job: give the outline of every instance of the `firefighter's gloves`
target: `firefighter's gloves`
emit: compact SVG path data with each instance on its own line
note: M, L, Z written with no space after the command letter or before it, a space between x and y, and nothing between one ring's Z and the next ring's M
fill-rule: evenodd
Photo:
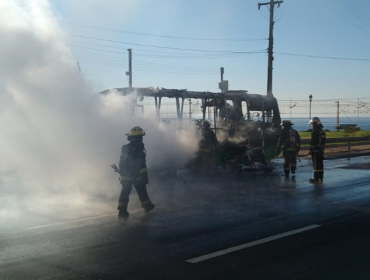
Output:
M114 164L110 166L114 169L114 172L116 172L120 174L121 172L121 170L115 165L117 164Z

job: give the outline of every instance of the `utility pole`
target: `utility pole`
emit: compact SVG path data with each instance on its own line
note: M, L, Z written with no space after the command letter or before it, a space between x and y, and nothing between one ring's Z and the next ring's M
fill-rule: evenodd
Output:
M312 98L313 98L311 94L309 96L309 122L311 119L311 112ZM310 129L310 124L309 127Z
M278 1L270 0L270 2L262 3L258 3L258 10L262 6L266 5L270 5L270 16L269 37L268 58L268 67L267 88L267 95L269 96L273 96L272 91L272 84L273 64L273 59L274 61L273 52L273 40L274 14L274 8L276 3L279 7L282 2L283 4L283 1Z
M192 110L191 112L192 108L191 107L192 103L191 98L188 99L189 103L189 119L191 122L192 114Z
M337 103L337 111L336 126L336 130L339 131L339 108L340 108L339 104L339 100L335 102Z
M129 70L130 71L126 72L126 76L127 74L129 77L129 88L132 88L132 49L128 49L129 55L128 54L129 66Z

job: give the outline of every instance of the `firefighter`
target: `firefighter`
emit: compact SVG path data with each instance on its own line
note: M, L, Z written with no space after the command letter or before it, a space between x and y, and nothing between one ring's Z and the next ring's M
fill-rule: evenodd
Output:
M143 137L145 133L143 129L135 125L126 135L129 142L128 144L122 146L119 164L120 176L121 174L120 180L122 187L121 193L118 202L119 218L127 219L129 215L127 209L129 201L129 196L133 186L135 187L143 208L146 213L152 210L155 206L149 198L146 186L148 183L148 179L146 163L146 152L143 141Z
M202 127L200 131L199 151L198 155L200 160L200 162L202 169L206 169L207 170L212 169L215 165L214 153L218 145L218 142L215 133L210 129L210 125L209 121L206 120L202 122Z
M312 157L312 163L313 167L314 175L309 181L312 183L323 183L324 167L323 163L324 157L324 152L326 140L326 135L320 120L318 117L313 117L309 122L312 128L311 138L310 145L309 153Z
M281 146L283 146L284 168L285 177L288 178L290 170L294 176L296 169L297 155L300 150L301 140L299 134L296 130L292 128L292 124L290 120L284 120L280 125L283 127L277 143L277 151L280 151Z

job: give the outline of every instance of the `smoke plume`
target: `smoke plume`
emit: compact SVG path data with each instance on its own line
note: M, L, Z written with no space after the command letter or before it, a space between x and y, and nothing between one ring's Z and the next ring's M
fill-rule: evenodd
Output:
M78 201L82 203L95 196L114 197L119 193L119 183L110 165L118 162L121 146L127 142L125 134L134 126L139 125L147 132L144 141L146 146L148 168L159 169L180 166L194 154L195 139L191 132L174 133L171 129L159 126L154 113L146 109L145 115L131 116L127 114L130 102L113 92L104 97L96 93L103 89L97 89L76 69L76 65L65 43L65 36L46 0L25 1L3 0L0 3L0 36L2 40L0 47L0 159L0 188L2 205L0 209L0 217L10 215L7 205L18 205L30 203L32 197L38 197L36 209L40 204L50 205L50 201Z

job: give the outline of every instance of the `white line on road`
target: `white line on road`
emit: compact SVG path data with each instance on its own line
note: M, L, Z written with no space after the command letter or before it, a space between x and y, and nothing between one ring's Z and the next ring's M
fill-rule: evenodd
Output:
M116 214L107 214L109 215L104 215L91 217L74 220L67 221L55 223L43 225L36 226L30 227L28 227L28 229L33 230L37 229L50 227L62 225L69 224L73 223L86 221L93 220L101 218L109 217L118 215Z
M292 235L302 232L310 230L322 226L314 224L309 226L294 230L279 234L269 237L258 240L240 245L219 251L201 256L194 258L186 260L186 262L192 263L196 263L204 261L213 258L233 252L258 245L275 240L281 238Z
M343 164L345 165L340 165L332 167L333 168L338 168L350 166L347 164Z

